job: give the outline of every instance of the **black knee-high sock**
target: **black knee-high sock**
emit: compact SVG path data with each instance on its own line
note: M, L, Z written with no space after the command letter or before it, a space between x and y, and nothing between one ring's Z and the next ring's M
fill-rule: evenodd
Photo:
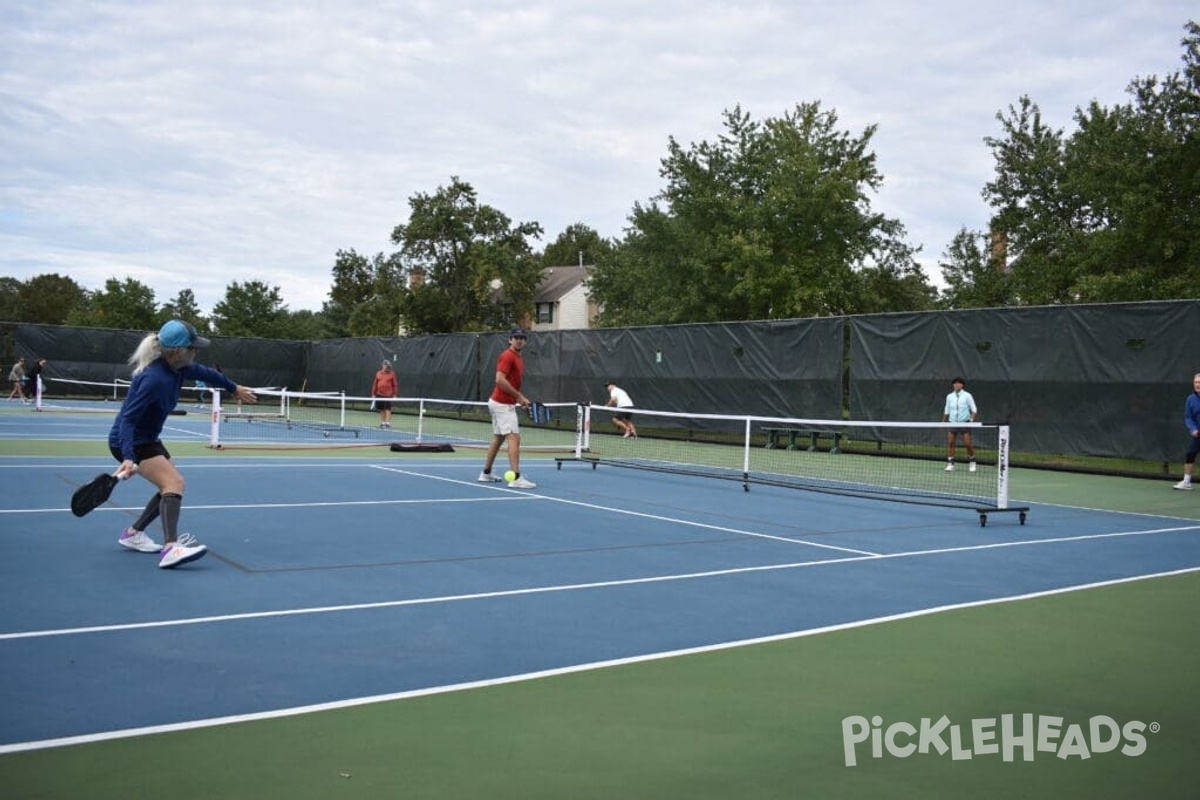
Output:
M162 526L164 534L164 544L174 543L178 538L177 527L181 509L182 496L174 493L164 493L161 498L159 506L162 519Z
M160 511L160 503L162 495L157 492L149 501L141 514L132 526L135 531L145 531L154 520L158 518Z

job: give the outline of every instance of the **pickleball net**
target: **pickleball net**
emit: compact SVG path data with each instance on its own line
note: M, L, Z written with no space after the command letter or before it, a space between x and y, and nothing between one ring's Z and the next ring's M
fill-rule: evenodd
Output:
M131 381L127 379L115 379L108 381L93 381L63 378L42 378L35 389L32 404L33 410L51 412L116 414L128 393ZM193 386L183 386L177 408L181 410L204 409L211 402L212 391L206 388Z
M632 416L638 435L628 436L612 421L616 408L588 405L579 413L578 450L569 456L556 458L558 467L571 462L695 476L739 482L748 491L753 484L787 487L839 495L974 510L985 525L988 512L1017 511L1023 524L1028 508L1010 506L1008 494L1010 429L1007 425L972 423L850 421L671 412L635 409ZM952 471L947 469L947 432L970 433L976 451L973 470L960 437Z
M352 396L341 393L304 392L285 390L257 390L258 404L235 405L230 397L217 393L210 444L215 447L306 447L403 444L480 448L488 446L492 436L492 425L486 402L425 398L390 398L391 416L384 428L377 398ZM578 409L575 403L548 403L542 413L535 415L523 412L521 427L522 450L566 453L575 451Z

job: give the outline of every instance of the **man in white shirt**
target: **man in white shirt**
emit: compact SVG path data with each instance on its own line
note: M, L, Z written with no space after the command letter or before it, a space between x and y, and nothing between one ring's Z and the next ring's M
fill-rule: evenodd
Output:
M952 382L952 392L947 395L942 422L975 422L977 417L977 407L972 395L965 390L965 380L960 377L955 377ZM976 472L975 452L970 430L949 429L947 433L947 451L948 461L945 471L953 471L954 467L957 437L961 436L969 459L969 472Z
M627 392L620 388L610 381L605 385L610 396L606 406L615 406L619 410L613 414L612 420L615 426L623 431L623 438L637 438L637 431L632 420L632 413L628 411L621 411L620 409L633 409L634 404Z

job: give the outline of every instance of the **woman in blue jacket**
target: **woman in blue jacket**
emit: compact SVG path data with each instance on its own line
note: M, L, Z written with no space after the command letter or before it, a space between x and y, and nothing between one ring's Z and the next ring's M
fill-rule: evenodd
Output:
M1189 448L1185 456L1184 473L1183 480L1172 487L1179 490L1191 490L1194 465L1197 456L1200 452L1200 372L1193 376L1193 393L1189 395L1185 403L1184 422L1191 436Z
M241 403L254 403L258 399L250 388L235 384L218 371L194 362L197 350L209 346L209 340L199 336L192 324L172 319L158 331L145 336L128 361L134 368L129 391L109 433L108 442L111 453L121 465L116 474L123 480L139 474L154 485L157 490L137 520L122 533L118 543L130 550L160 553L159 568L170 568L202 558L208 549L189 534L179 535L177 531L185 483L160 438L166 419L176 405L185 380L200 380L229 392ZM145 534L146 528L160 516L165 539L161 548Z

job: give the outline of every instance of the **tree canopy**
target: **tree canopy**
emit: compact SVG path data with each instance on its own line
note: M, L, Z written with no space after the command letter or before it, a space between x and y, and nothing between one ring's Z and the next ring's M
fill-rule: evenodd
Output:
M976 268L963 248L950 251L941 267L950 287L946 300L951 306L1131 301L1196 297L1200 286L1200 26L1189 21L1183 41L1183 69L1161 79L1153 76L1133 80L1126 90L1131 100L1108 109L1095 102L1075 111L1076 128L1071 134L1045 126L1038 106L1027 95L997 116L1003 135L985 139L996 163L995 176L983 189L983 196L994 210L992 237L1003 243L1004 259L993 259L990 268L1004 273L1000 279Z
M544 233L538 222L513 223L508 216L492 206L479 203L474 187L454 176L448 187L440 187L432 194L419 193L410 198L409 222L395 226L391 237L392 243L400 247L399 258L404 276L418 270L424 279L402 313L407 330L414 332L436 333L503 328L532 314L534 294L542 273L541 263L530 243ZM498 289L508 301L498 305L494 296Z
M931 307L937 291L925 281L900 223L871 210L870 196L882 183L870 146L874 125L856 137L839 130L836 115L813 103L800 105L782 117L756 121L738 107L724 114L725 132L715 141L683 146L671 138L660 172L667 185L649 204L635 204L627 236L610 257L600 260L591 282L593 298L603 304L602 323L616 325L778 318Z
M574 223L563 230L555 240L547 245L542 255L543 264L547 267L575 265L593 265L607 259L615 249L614 243L600 236L598 232L583 223Z
M106 282L103 289L95 292L86 292L83 303L68 313L66 323L88 327L101 327L138 330L147 330L158 327L161 323L153 289L135 279L127 278L122 281L110 277Z

